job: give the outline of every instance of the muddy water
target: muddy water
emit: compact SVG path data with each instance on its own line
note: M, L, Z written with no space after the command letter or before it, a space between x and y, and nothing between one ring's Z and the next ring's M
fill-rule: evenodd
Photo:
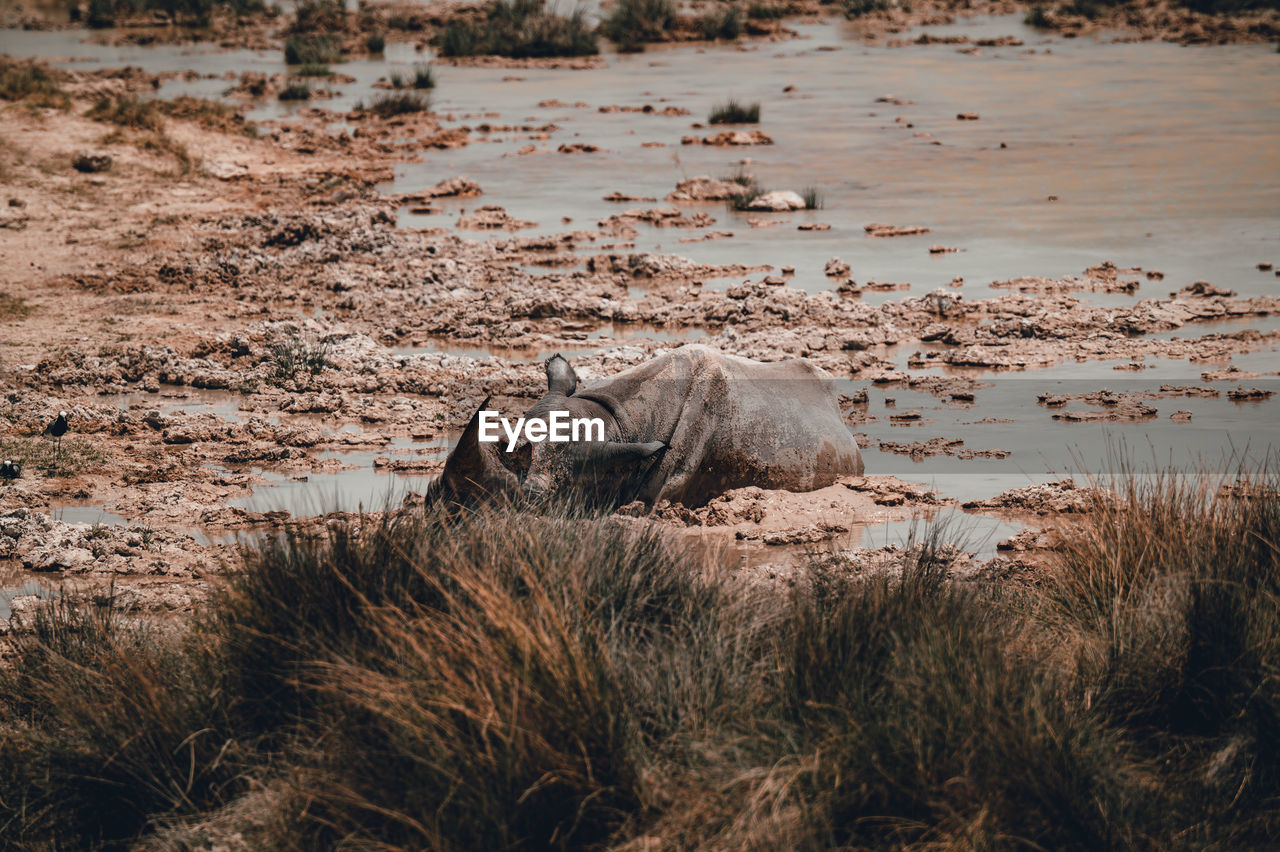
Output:
M11 602L15 597L34 595L46 599L57 597L57 592L50 588L50 582L46 579L22 570L14 569L0 562L0 621L7 621L12 613Z
M680 253L701 261L794 264L797 287L828 289L820 267L832 255L851 262L856 280L909 281L917 293L963 276L968 294L985 295L988 281L1024 274L1067 275L1103 259L1165 271L1158 293L1204 278L1252 294L1275 288L1275 276L1258 272L1253 265L1278 253L1273 217L1280 204L1274 177L1280 167L1280 71L1268 46L1192 49L1160 44L1104 45L1087 40L1047 40L1012 17L945 28L947 32L1018 35L1026 47L984 48L980 56L961 55L952 47L869 48L844 40L839 25L800 27L803 39L740 51L730 47L652 49L642 55L611 57L609 69L588 73L442 68L438 107L466 113L497 113L490 123L554 123L562 128L539 146L550 153L505 157L531 141L523 135L495 134L501 140L435 155L402 168L392 190L418 189L451 174L466 173L490 188L483 200L540 223L539 232L558 231L562 215L581 225L626 208L599 200L611 190L662 198L682 176L728 174L743 156L766 187L820 187L826 209L782 216L734 213L717 204L706 207L733 239L681 245L685 231L643 229L639 248ZM763 103L762 129L776 140L775 146L732 149L680 146L680 137L726 94ZM921 237L876 240L863 234L869 221L931 226L934 233ZM689 117L597 113L601 104L687 107ZM410 224L449 225L470 200L434 217L405 217ZM553 149L571 140L599 145L602 153L564 156ZM833 225L827 232L797 232L794 225L813 220ZM588 108L538 108L548 98L589 104ZM747 218L782 220L778 227L751 229ZM915 103L903 107L875 102L886 93ZM926 250L934 242L962 250L937 257ZM958 112L977 112L979 121L956 121ZM868 301L900 298L893 294L867 294Z
M318 515L333 511L354 512L374 510L397 505L411 492L423 493L435 473L395 472L374 466L374 459L382 455L392 459L424 456L431 459L442 459L448 444L455 436L445 436L432 441L393 440L389 446L373 452L323 453L320 458L337 458L352 468L336 472L292 476L266 472L267 482L246 497L230 501L229 505L260 512L285 510L296 516Z
M1276 293L1280 280L1254 264L1279 261L1280 68L1271 45L1200 48L1048 38L1010 17L977 19L924 31L978 38L1016 34L1026 45L960 54L953 45L878 49L853 41L841 23L797 26L800 40L747 46L656 47L641 55L607 56L608 67L589 72L437 67L436 109L463 123L557 125L547 141L512 132L476 133L474 144L401 166L386 192L414 191L459 173L477 179L487 191L481 200L443 201L438 216L400 215L404 227L452 227L462 211L481 203L501 205L518 218L539 222L525 235L585 227L638 204L610 204L601 197L613 191L662 199L683 176L731 174L742 161L770 189L820 188L825 209L787 214L743 214L719 204L680 206L711 213L733 238L681 244L696 232L640 226L636 250L672 252L706 263L795 265L794 285L814 292L831 288L821 268L834 255L851 263L855 280L909 282L915 295L962 276L967 299L993 295L989 282L1021 275L1070 275L1104 259L1166 273L1163 282L1143 282L1137 296L1085 294L1099 305L1121 305L1207 280L1247 295ZM1067 423L1036 403L1038 391L1151 390L1161 382L1199 383L1199 373L1216 365L1149 358L1141 373L1116 372L1119 362L1072 364L1016 375L971 372L992 383L968 409L901 388L872 388L868 412L877 419L854 428L868 435L867 470L932 482L950 496L970 500L1074 470L1107 470L1107 454L1121 444L1158 463L1225 469L1243 448L1257 459L1280 445L1272 403L1236 403L1223 399L1162 398L1157 419L1133 424ZM66 57L70 68L135 64L153 71L194 69L202 74L285 71L279 51L219 51L196 47L104 47L80 43L82 33L0 33L0 52ZM422 482L372 470L370 455L353 470L260 488L244 505L257 510L311 511L374 505ZM730 149L680 145L714 104L727 96L762 103L762 124L775 146ZM339 70L358 79L322 105L340 111L372 96L376 79L431 57L394 44L383 58L345 63ZM964 437L967 449L1012 449L1005 460L912 459L878 450L879 440L906 442L937 437ZM461 349L441 340L402 351L532 360L548 353ZM1278 327L1275 318L1192 325L1157 338ZM876 240L862 231L867 222L930 226L925 236ZM168 82L159 95L220 95L225 79ZM685 107L688 117L596 111L613 104ZM1280 369L1280 356L1270 351L1234 357L1237 367L1264 372ZM250 112L257 119L285 118L294 107L264 101ZM928 423L892 426L887 415L916 408ZM598 145L600 153L567 155L554 150L567 141ZM901 298L903 293L866 293L869 303ZM803 221L830 224L829 231L797 231ZM1189 425L1168 420L1174 410L1192 411ZM586 107L539 107L550 98ZM1280 390L1273 377L1244 383ZM593 332L621 340L621 327ZM960 250L932 256L934 243ZM539 153L508 157L530 143ZM960 112L980 114L978 121L957 121ZM876 102L887 94L910 104ZM640 328L637 337L666 340Z
M591 331L581 333L580 341L605 340L610 341L607 345L591 346L572 346L556 345L547 347L514 349L495 346L462 346L444 338L427 337L410 345L392 348L395 354L407 356L430 354L440 354L484 360L499 358L518 362L543 360L557 353L562 353L569 357L590 355L613 348L620 343L646 341L678 345L707 340L707 330L697 328L669 329L643 324L623 324L605 323Z
M401 167L389 191L416 190L454 174L468 174L486 186L483 202L500 204L546 233L599 220L626 207L600 200L613 190L662 198L682 176L728 174L743 157L763 184L772 188L819 187L826 209L785 215L735 213L719 205L704 206L734 238L681 245L682 230L643 228L639 249L677 252L705 262L739 262L797 266L796 287L827 289L821 266L833 255L851 262L856 280L907 281L917 293L962 276L975 296L994 278L1075 273L1102 259L1163 270L1166 281L1142 288L1157 293L1203 279L1249 294L1273 291L1280 281L1253 268L1258 261L1280 259L1274 219L1280 199L1280 68L1269 45L1187 48L1162 43L1112 44L1047 37L1010 16L976 19L924 31L980 37L1016 34L1026 45L960 54L953 45L871 48L852 40L840 23L798 26L799 40L748 46L654 47L640 55L608 55L608 68L588 72L437 67L436 110L471 124L555 124L562 128L537 145L549 153L503 157L530 143L525 134L477 134L478 143ZM199 47L104 47L80 42L83 33L0 31L0 51L18 55L61 56L101 65L134 64L154 71L189 69L207 73L285 70L279 51L215 51ZM714 103L729 95L763 104L762 128L777 145L730 149L679 145ZM325 106L343 110L371 96L377 78L430 58L407 45L390 45L384 58L344 63L340 71L358 78ZM861 227L870 222L930 225L932 235L892 239L866 238ZM686 117L596 112L598 106L650 104L690 109ZM222 79L166 83L162 97L188 91L215 97L227 84ZM406 225L451 225L470 202L447 204L441 216L404 216ZM601 146L598 154L559 155L554 148L573 140ZM293 107L263 102L253 116L284 117ZM831 224L830 232L797 232L794 225L811 220ZM777 227L751 229L747 218L782 220ZM931 242L960 249L956 254L929 255ZM587 108L538 107L552 98ZM888 93L910 105L876 103ZM979 121L956 121L959 112L980 114ZM867 300L899 298L883 292Z

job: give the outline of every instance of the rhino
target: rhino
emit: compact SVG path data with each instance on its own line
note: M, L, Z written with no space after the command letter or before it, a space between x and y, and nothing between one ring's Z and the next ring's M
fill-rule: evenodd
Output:
M690 344L582 388L570 363L558 353L546 361L547 393L525 413L526 420L566 411L573 418L598 418L604 422L604 434L571 443L521 440L512 450L503 443L481 441L481 416L489 404L488 397L469 421L433 487L434 494L463 501L500 495L525 499L567 494L618 506L638 499L651 506L664 500L696 507L729 490L747 486L803 492L828 486L844 475L862 475L864 468L859 448L842 420L830 375L802 358L766 364L727 354L706 345Z

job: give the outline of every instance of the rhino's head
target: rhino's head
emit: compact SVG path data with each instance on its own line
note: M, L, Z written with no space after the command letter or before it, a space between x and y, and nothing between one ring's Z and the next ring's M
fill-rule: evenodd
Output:
M554 412L565 412L568 420L603 420L603 430L582 428L577 441L530 441L522 434L513 452L508 453L504 444L479 441L479 411L473 417L458 444L447 460L440 488L451 496L475 498L518 493L531 500L569 496L593 502L628 501L656 458L667 446L661 442L634 443L616 440L619 428L611 413L599 402L574 396L579 381L568 361L558 354L546 362L548 393L524 414L526 422L536 419L550 421Z
M554 412L566 412L568 420L603 421L603 429L582 428L579 439L565 442L521 440L515 452L515 463L519 471L522 491L527 498L536 499L551 496L572 496L594 502L613 502L630 499L639 481L666 446L661 442L627 442L618 440L618 425L611 412L596 400L574 396L579 381L569 362L558 353L545 363L548 391L525 415L526 421L535 418L549 421Z
M456 446L447 458L442 475L433 483L431 492L455 501L468 502L488 497L513 496L519 492L519 480L508 465L498 444L480 441L480 415L488 406L491 397L486 397L465 428Z

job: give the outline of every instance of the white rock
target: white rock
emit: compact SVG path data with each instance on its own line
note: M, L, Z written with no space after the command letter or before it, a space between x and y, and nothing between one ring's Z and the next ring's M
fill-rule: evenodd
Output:
M805 205L803 198L798 194L792 191L771 191L756 198L749 204L748 209L752 210L773 211L784 211L804 209Z

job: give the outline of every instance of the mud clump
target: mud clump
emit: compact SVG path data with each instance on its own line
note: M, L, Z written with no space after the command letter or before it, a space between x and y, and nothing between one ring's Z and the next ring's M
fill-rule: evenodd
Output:
M73 167L80 172L90 174L102 173L110 170L113 165L113 159L109 154L98 152L82 152L76 154L72 160Z
M761 131L757 130L747 131L735 131L725 130L708 137L690 136L682 137L681 141L682 145L703 145L721 147L773 145L773 139Z
M536 227L537 223L516 218L512 216L501 206L493 205L485 205L476 209L474 213L460 217L457 223L458 228L469 230L496 230L515 231L523 229Z
M1101 410L1068 410L1056 412L1052 415L1053 419L1075 422L1140 422L1157 417L1158 410L1144 402L1133 393L1117 393L1105 389L1085 394L1059 395L1044 393L1038 395L1039 404L1055 409L1075 400L1092 405L1099 406Z
M991 449L977 450L965 448L963 440L936 437L923 442L902 443L883 440L879 442L879 449L883 452L889 452L906 455L915 460L940 455L951 456L962 460L983 459L1003 459L1011 455L1011 450Z
M1267 389L1238 387L1227 391L1227 398L1233 401L1260 401L1268 399L1273 395L1274 391Z
M188 535L167 530L136 526L73 524L55 520L48 515L25 508L17 508L0 516L0 558L14 559L30 571L72 574L198 576L215 570L218 564L214 552L199 545Z
M1079 486L1070 478L1009 490L989 499L969 501L962 504L962 508L969 510L996 510L1043 515L1089 512L1114 500L1116 496L1111 492L1093 486Z
M412 198L432 199L447 197L471 197L481 195L483 191L480 185L475 181L465 177L459 176L444 180L423 191L412 196ZM406 200L411 200L410 196L405 196Z
M873 223L865 226L864 229L868 235L875 237L894 237L916 235L930 233L931 228L920 226L899 226L888 224Z

